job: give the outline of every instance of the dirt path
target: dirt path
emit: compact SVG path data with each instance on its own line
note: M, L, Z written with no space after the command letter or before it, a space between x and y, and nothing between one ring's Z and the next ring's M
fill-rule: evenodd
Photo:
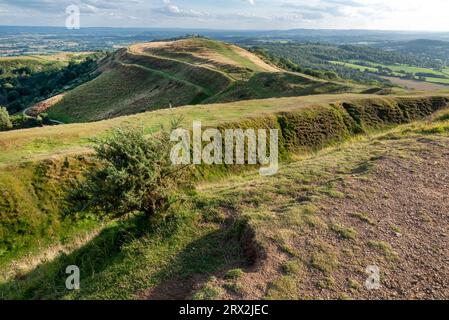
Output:
M60 94L40 102L31 107L27 108L28 109L23 110L23 115L28 118L37 118L38 115L46 111L53 106L62 100L64 96L64 94ZM49 121L55 124L56 124L60 125L65 123L62 122L57 120L49 119Z

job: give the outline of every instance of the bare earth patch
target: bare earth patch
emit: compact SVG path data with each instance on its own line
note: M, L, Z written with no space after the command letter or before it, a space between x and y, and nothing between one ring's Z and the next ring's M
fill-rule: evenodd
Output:
M203 62L208 61L211 67L227 66L225 65L243 67L239 62L234 60L215 50L201 47L201 41L206 41L208 40L194 39L184 39L170 42L157 42L143 43L134 45L129 48L130 51L138 54L147 53L156 55L161 54L179 53L186 54ZM251 62L256 67L261 71L270 72L280 72L279 68L268 64L257 56L237 46L223 43L223 46L241 58Z
M40 114L47 111L50 108L58 103L63 99L64 95L65 94L60 94L43 101L38 103L32 107L27 110L26 113L29 116L37 117Z
M354 276L362 285L367 275L359 272L369 264L379 265L381 273L381 290L368 291L363 287L351 295L355 298L448 299L449 295L449 175L447 169L449 165L449 143L445 141L437 142L425 139L417 139L422 145L413 158L405 159L387 156L379 159L369 175L368 179L360 179L356 176L351 177L342 190L345 194L353 194L350 198L334 199L325 203L322 214L337 217L348 226L356 227L359 241L355 244L354 257L343 257L343 267L339 269L338 276L342 286L344 277ZM374 225L360 219L357 213L365 215Z
M266 260L258 270L249 270L240 281L244 289L239 295L228 293L227 299L253 299L270 298L270 288L277 285L280 292L273 299L449 299L449 172L449 139L440 137L436 139L417 138L413 145L411 155L404 157L386 155L373 160L372 167L355 168L335 187L343 196L326 197L319 201L316 217L329 227L314 227L311 231L294 235L290 239L291 253L286 253L280 248L271 248ZM368 290L365 285L368 275L365 269L369 266L377 266L380 270L380 290ZM292 272L288 269L299 269Z

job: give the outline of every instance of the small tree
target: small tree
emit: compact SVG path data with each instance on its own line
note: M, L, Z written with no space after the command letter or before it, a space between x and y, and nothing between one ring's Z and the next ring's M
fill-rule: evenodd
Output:
M154 215L159 210L168 209L175 189L184 183L186 174L186 167L175 167L170 160L170 152L171 148L170 133L164 130L156 136L146 137L142 129L114 129L108 138L96 141L94 148L96 152L96 157L99 161L99 166L94 168L87 173L86 180L71 197L71 201L83 206L75 209L81 211L90 210L103 215L114 217L119 217L135 211L143 212L149 216Z
M2 131L10 129L13 127L9 114L6 108L0 106L0 131Z

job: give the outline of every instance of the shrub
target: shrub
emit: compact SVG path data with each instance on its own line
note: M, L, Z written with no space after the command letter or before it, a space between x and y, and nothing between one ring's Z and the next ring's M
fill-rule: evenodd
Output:
M108 137L97 141L94 147L98 161L98 165L89 170L86 175L86 179L69 198L70 202L78 205L74 210L81 211L89 210L105 216L119 217L129 213L138 211L150 216L169 207L172 202L175 189L186 181L186 167L176 167L170 161L170 152L171 148L170 133L164 130L156 136L146 137L142 129L129 128L125 129L114 129Z
M10 119L9 114L6 108L4 107L0 107L0 131L11 129L13 125Z

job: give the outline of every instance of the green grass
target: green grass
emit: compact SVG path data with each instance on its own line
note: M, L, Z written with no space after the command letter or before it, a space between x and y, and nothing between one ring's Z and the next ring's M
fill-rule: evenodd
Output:
M297 74L287 73L266 73L258 73L246 81L240 81L236 82L223 92L206 100L205 103L230 102L237 100L262 99L273 97L281 97L300 96L335 93L343 93L351 91L353 88L349 86L341 84L311 79Z
M230 122L245 118L250 118L302 109L306 107L325 105L340 101L348 102L374 98L374 96L366 95L348 95L327 95L260 100L243 101L227 104L219 104L203 106L190 106L168 110L161 110L92 123L67 125L6 132L0 132L0 146L3 150L0 154L0 166L36 160L44 159L62 154L78 154L84 151L89 144L89 138L98 137L105 133L108 129L119 126L134 125L142 125L148 133L159 130L160 125L168 125L171 117L185 116L185 126L190 127L193 120L199 120L211 125L217 125L224 122ZM381 101L389 101L384 98L377 98Z
M270 284L268 288L267 293L265 298L269 300L296 300L298 296L299 290L297 282L295 278L290 276L281 276L280 278Z
M278 128L281 133L280 147L281 159L287 159L289 153L317 150L331 144L340 142L357 134L398 124L429 115L445 105L445 98L410 98L406 99L378 98L374 100L355 100L352 104L347 103L317 106L308 104L312 101L323 101L323 97L312 97L302 100L298 99L264 100L264 106L255 101L225 106L221 114L215 115L212 108L217 106L210 106L202 108L178 108L174 114L186 116L187 124L194 119L200 118L208 125L218 124L218 116L224 118L228 115L229 119L242 118L245 108L249 114L256 112L259 116L243 120L230 121L224 126L247 128ZM1 155L10 161L21 154L16 138L20 141L21 137L28 139L22 152L32 151L35 156L43 151L51 153L51 160L20 165L20 161L13 165L7 164L8 170L2 173L1 185L4 190L9 191L2 199L3 215L13 221L6 234L17 232L22 222L30 238L23 243L15 241L16 247L12 248L8 243L3 250L11 251L31 245L34 238L38 238L43 232L52 232L57 235L59 231L52 231L52 226L60 224L57 212L62 209L58 205L64 196L64 189L57 179L64 179L72 184L80 174L79 170L86 158L69 156L76 165L71 172L64 167L65 157L54 157L56 151L66 142L57 139L70 139L72 133L79 139L78 131L71 132L71 127L80 128L84 132L89 128L87 124L81 127L74 125L4 133L0 134L0 144L4 143L5 152ZM152 122L147 123L146 132L156 132L161 124L169 122L171 111L148 113ZM341 199L345 195L334 189L331 183L317 188L319 194ZM297 221L321 228L324 224L318 219L307 215ZM91 126L97 130L93 134L99 134L108 127L106 122L100 122ZM38 180L30 185L29 182L36 178L39 168L44 168L46 173L37 176ZM40 193L50 203L48 207L43 205L39 197ZM53 134L56 139L43 135L45 131ZM278 194L289 193L289 190L280 188ZM275 114L270 114L270 108L278 106ZM54 199L47 197L50 189L55 195ZM30 199L16 204L17 199ZM43 220L42 217L54 217L49 221ZM280 113L282 102L285 111ZM24 222L14 217L18 214ZM13 235L4 237L11 241ZM40 217L37 221L33 216ZM39 195L34 198L29 195ZM268 112L264 117L263 111ZM118 120L111 120L112 124ZM84 139L84 144L89 140ZM42 188L46 192L40 192Z
M64 96L63 100L47 111L50 117L66 123L94 121L124 115L138 113L155 109L168 108L171 102L174 106L190 103L202 94L201 90L187 83L170 79L148 70L133 66L116 66L115 68L104 73L92 81L82 85ZM174 95L167 88L174 90L178 94Z
M266 65L260 65L253 61L261 61L254 57L251 59L244 55L245 51L234 45L218 41L201 38L190 38L179 41L177 44L182 44L181 47L171 46L168 48L158 48L150 50L149 53L156 56L168 58L194 64L207 62L222 72L228 73L233 77L239 78L244 77L253 72L267 72ZM209 56L205 56L204 53L209 54ZM212 60L210 55L213 55Z
M227 44L222 42L210 40L206 40L202 39L203 40L198 41L197 46L200 47L204 47L208 49L218 53L231 60L235 62L236 65L255 71L261 72L265 71L265 70L250 60L241 55L235 50L233 45Z
M380 69L377 67L381 67L391 69L391 70L400 74L410 73L414 74L419 73L428 73L437 75L441 75L446 76L443 72L429 68L418 67L407 65L388 65L376 63L368 62L367 64L371 65L374 69ZM353 63L358 63L358 61L353 61Z
M262 177L255 171L249 171L240 175L198 184L196 193L190 193L167 214L150 222L138 216L125 221L112 223L93 239L79 248L43 264L13 280L3 282L0 286L2 298L124 299L133 298L150 288L156 288L162 283L175 279L182 280L198 274L208 276L214 275L224 270L234 278L241 275L241 265L244 261L240 241L242 231L250 226L255 233L257 242L262 247L269 245L289 248L289 257L281 269L285 273L267 286L267 299L301 299L301 282L319 273L325 278L318 280L324 290L331 290L339 281L332 282L341 268L346 269L356 261L346 261L344 248L335 245L330 238L336 231L324 228L317 231L314 227L301 223L299 229L281 212L294 211L303 216L316 216L328 223L339 224L338 232L354 227L346 224L337 216L328 217L321 215L318 207L322 198L313 196L321 193L319 189L339 175L346 176L361 164L385 154L392 156L401 154L403 148L413 148L415 133L410 128L430 126L434 123L419 123L392 129L391 133L401 136L401 141L384 139L388 134L380 133L364 138L355 138L342 144L313 153L297 156L294 161L282 165L280 174L274 177ZM71 263L83 267L81 292L69 292L64 289L65 267ZM223 294L223 283L216 279L206 282L199 291L194 293L195 299L216 299ZM363 242L357 237L353 240L357 246L368 246L387 256L395 256L391 247L379 241ZM238 220L231 224L223 223L223 219L215 219L223 210L235 212L247 222L243 230ZM293 247L288 244L298 238L309 239L306 247ZM306 204L298 204L298 199L303 199L306 193L309 199ZM279 194L280 187L285 191Z
M68 65L69 61L73 60L76 61L81 61L83 56L87 55L87 53L59 53L61 54L49 55L31 55L27 56L7 57L0 57L0 67L5 71L0 77L1 78L12 76L12 71L19 68L26 67L30 68L33 73L51 70L54 69L60 69L63 67Z
M223 293L223 289L212 283L207 283L197 292L193 295L192 300L199 300L197 301L206 300L216 300L220 298L220 297ZM212 277L211 282L215 279L213 278Z
M428 82L440 84L449 84L449 79L436 78L426 77L426 81Z
M225 278L229 280L234 280L238 279L242 277L244 273L241 269L232 269L227 272Z
M48 299L135 299L136 295L155 285L174 277L181 279L197 274L209 274L240 262L240 248L238 240L229 235L235 233L230 229L224 229L218 224L205 222L200 213L182 209L184 211L168 214L165 219L160 218L149 221L144 217L137 216L126 221L113 223L87 244L67 255L63 255L52 261L42 264L34 270L23 275L20 281L3 282L0 286L0 296L9 298ZM78 265L82 271L80 291L69 292L65 288L65 269L66 265Z
M42 71L50 69L57 69L61 68L67 64L65 61L60 62L54 61L41 59L30 57L15 57L13 58L0 58L0 66L4 71L0 78L8 77L9 76L13 76L12 71L19 68L24 67L29 67L33 73Z
M368 223L368 224L373 226L377 224L367 215L369 214L356 212L354 213L352 213L351 216L358 219L363 222Z
M0 214L2 222L0 226L0 264L27 252L31 248L39 249L56 242L64 242L76 233L83 229L93 229L99 225L98 219L88 215L81 219L74 220L64 216L65 203L64 199L65 193L80 179L81 171L89 166L90 162L84 159L75 159L71 158L58 161L49 161L36 164L27 163L15 168L10 168L5 171L0 171L0 193L4 196L0 197Z
M330 228L335 232L342 238L346 240L352 240L356 239L357 235L358 235L357 231L352 228L343 226L343 225L337 223L333 223Z
M380 251L389 259L393 259L397 258L397 253L393 250L392 246L388 243L383 241L375 241L373 240L368 242L368 245L372 248L376 249Z

